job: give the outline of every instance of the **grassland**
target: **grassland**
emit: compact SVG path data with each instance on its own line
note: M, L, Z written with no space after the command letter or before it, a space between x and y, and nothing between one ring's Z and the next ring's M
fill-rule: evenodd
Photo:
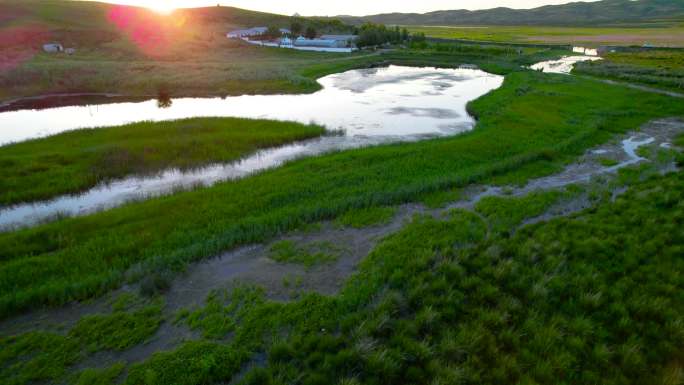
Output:
M632 25L608 27L575 27L529 26L407 26L411 32L423 32L429 37L448 39L458 39L479 41L498 42L533 43L574 45L596 47L602 45L642 45L646 44L670 47L684 47L684 23L656 23L652 25Z
M174 121L136 123L118 127L77 130L41 139L0 147L0 192L0 205L7 205L19 202L50 198L62 194L79 192L92 187L99 183L131 175L148 175L170 168L188 169L218 162L229 162L245 156L261 148L272 147L321 135L325 129L319 126L276 121L227 118L196 118Z
M133 204L87 217L68 219L35 228L0 235L0 313L5 317L36 306L61 304L102 294L124 282L182 269L187 264L241 244L260 241L303 224L336 217L352 209L418 200L425 195L496 177L499 182L521 183L530 177L557 171L561 165L583 152L588 147L657 117L684 115L684 105L671 98L565 76L556 76L526 71L509 74L502 88L472 103L468 108L479 120L476 130L465 135L410 144L392 145L357 150L297 161L253 177L200 190Z
M3 368L0 383L11 385L37 381L114 384L187 385L230 382L240 384L394 384L398 383L533 384L564 383L641 384L677 384L682 378L680 358L684 341L681 252L684 238L677 229L684 217L684 184L681 172L643 178L649 173L631 169L620 178L629 181L629 191L613 200L609 193L590 210L530 226L521 226L525 219L534 218L559 199L577 193L577 188L536 193L518 198L492 198L482 202L473 211L453 210L444 218L417 217L400 232L382 241L367 257L339 294L332 296L310 294L289 302L267 300L262 288L243 285L211 293L203 306L178 311L174 323L200 333L202 337L129 366L120 361L104 367L73 372L72 365L109 345L107 341L143 341L158 324L158 301L126 296L114 302L111 313L84 318L65 335L28 333L0 341ZM105 331L94 327L107 320Z
M127 384L137 383L148 370L158 375L151 384L175 383L196 384L206 380L227 381L237 374L229 369L249 360L254 351L266 350L268 360L241 378L243 384L283 384L297 381L306 384L341 383L358 384L419 383L541 384L556 383L647 384L681 380L679 358L684 330L681 325L681 258L677 257L684 241L680 233L662 230L675 227L682 218L681 173L639 182L628 194L597 209L575 216L524 228L513 236L487 236L487 223L472 213L456 210L446 221L422 217L375 249L338 297L329 298L313 295L286 305L265 301L259 289L239 289L220 306L214 300L196 314L214 322L197 326L202 331L226 321L240 320L229 345L207 342L191 342L172 353L161 353L132 369ZM189 372L175 363L201 356L227 364L206 369L195 359ZM501 203L515 208L521 218L535 216L534 210L527 212L523 203L510 199ZM523 199L542 206L550 198L539 195ZM216 312L228 305L236 310L229 314ZM286 337L271 338L284 328L289 331Z
M574 68L574 73L588 75L656 87L679 92L684 91L684 50L651 50L645 51L607 53L603 56L604 60L593 62L586 62L580 63Z
M107 92L131 95L156 95L160 88L176 96L232 95L246 93L266 93L299 92L315 90L318 86L315 80L299 76L299 70L307 64L348 59L349 55L296 52L292 50L266 49L227 39L226 33L236 28L275 24L288 28L292 18L252 12L226 7L178 12L168 16L162 16L140 8L120 7L105 3L60 1L23 1L7 0L0 3L0 14L13 15L7 20L0 19L0 40L4 44L0 56L0 100L43 94L78 92ZM53 40L76 50L74 55L42 53L42 45ZM330 22L306 21L322 32L336 32L343 27Z

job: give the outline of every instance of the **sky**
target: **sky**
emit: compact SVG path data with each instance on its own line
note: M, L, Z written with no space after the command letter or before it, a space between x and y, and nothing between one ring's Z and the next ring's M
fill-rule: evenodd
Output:
M365 15L390 12L416 12L423 13L438 10L469 9L485 9L503 6L513 8L532 8L543 5L568 3L570 0L422 0L418 1L398 0L347 0L343 1L335 0L100 0L116 3L150 7L162 11L168 11L174 8L183 7L191 7L210 6L219 4L254 10L290 15L297 13L308 16L313 15L324 16L343 15Z

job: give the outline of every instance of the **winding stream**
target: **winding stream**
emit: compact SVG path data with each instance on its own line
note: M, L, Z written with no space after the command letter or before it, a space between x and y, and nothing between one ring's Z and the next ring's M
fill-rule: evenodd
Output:
M279 166L290 160L329 152L402 141L415 141L433 137L454 135L472 129L476 121L465 112L467 103L501 86L504 77L473 69L446 69L391 66L384 68L354 70L325 77L319 80L323 87L321 91L308 95L243 96L224 98L187 98L173 100L169 108L159 108L156 100L134 103L118 103L95 106L74 106L35 110L25 110L0 113L0 145L87 127L110 126L146 120L158 121L191 117L218 116L261 118L319 123L339 134L260 151L237 162L213 165L191 171L167 170L153 176L134 176L100 185L82 194L62 196L49 201L17 205L0 210L0 228L7 229L39 223L57 216L79 216L119 206L128 202L166 194L200 185L209 186L218 182L240 178L267 169Z

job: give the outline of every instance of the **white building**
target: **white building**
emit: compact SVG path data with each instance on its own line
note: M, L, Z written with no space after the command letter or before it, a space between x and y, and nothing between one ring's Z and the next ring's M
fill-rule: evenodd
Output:
M43 45L43 50L48 53L54 53L63 52L64 50L63 46L61 44L55 43L51 43Z
M268 27L255 27L248 29L236 30L228 33L227 37L231 39L236 39L253 37L262 36L268 31ZM280 33L286 35L292 32L288 29L284 28L280 28Z
M352 35L324 35L319 38L313 39L307 39L301 36L297 38L294 44L295 46L312 47L342 48L353 47L356 37Z
M327 35L323 35L322 34L321 39L328 40L334 40L339 42L341 42L337 44L344 44L345 47L354 45L354 44L358 38L358 35L333 35L329 34Z
M248 29L236 30L228 33L226 37L234 39L249 37L260 36L264 34L268 29L267 27L255 27Z

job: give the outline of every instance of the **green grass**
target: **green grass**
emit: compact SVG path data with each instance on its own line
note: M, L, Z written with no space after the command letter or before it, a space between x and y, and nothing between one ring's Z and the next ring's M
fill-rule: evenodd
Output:
M595 81L526 71L510 74L501 88L470 104L468 110L478 118L477 129L464 135L415 143L380 146L300 160L246 179L220 184L214 187L141 202L86 217L68 219L38 227L0 235L0 314L5 317L36 306L61 304L102 294L120 285L124 279L136 280L160 270L180 270L190 263L242 244L258 242L305 224L338 217L349 210L414 201L428 193L451 189L507 175L507 182L521 182L531 177L558 171L562 165L580 155L589 147L606 141L616 133L624 133L656 117L684 115L684 105L672 98L603 84Z
M681 327L676 321L682 304L663 296L675 294L683 282L667 269L682 263L674 255L684 240L659 232L659 226L676 225L682 212L670 209L680 201L677 195L655 203L662 191L681 191L679 175L644 182L625 197L595 212L528 228L514 238L496 238L485 242L483 222L471 214L456 211L447 222L421 218L375 250L340 296L332 300L314 295L290 304L267 302L259 289L241 288L217 301L215 294L199 312L207 322L198 328L206 331L227 323L232 325L230 342L189 342L177 351L161 353L133 369L127 383L135 384L146 378L153 384L193 384L230 380L261 348L269 352L266 366L253 369L242 379L245 384L281 384L299 379L302 383L339 382L349 378L364 384L410 381L505 383L560 381L581 382L599 379L603 383L650 382L670 371L680 349ZM655 236L664 254L653 261L641 254L641 242ZM643 235L639 224L626 218L649 218L656 214L661 224ZM591 250L613 252L629 261L626 270L605 268L617 259L612 254L596 257ZM603 247L592 239L613 239L617 236L626 248ZM655 306L645 306L642 295L660 293ZM660 277L644 288L633 277ZM566 248L580 240L587 248ZM534 216L521 205L518 215ZM618 277L618 287L613 287L613 276Z
M60 382L70 377L69 368L94 353L105 351L123 351L144 342L156 332L162 320L162 310L163 304L160 300L148 301L129 297L125 300L117 301L112 307L112 313L92 315L81 318L76 325L64 335L50 332L31 332L15 336L0 336L0 383L10 385L19 385L38 382ZM117 364L105 370L87 370L78 374L77 379L71 382L94 384L94 379L98 379L104 384L108 384L122 372L124 366Z
M608 45L639 45L648 44L668 46L684 46L684 26L674 23L670 24L664 23L659 25L600 27L564 27L542 26L482 26L470 27L448 26L407 26L411 32L424 32L428 37L480 41L501 42L585 45L591 46Z
M426 194L421 199L421 203L423 203L426 207L435 209L436 208L441 208L445 206L449 203L457 201L458 199L462 197L462 191L458 189L454 189L448 190L434 192Z
M496 197L486 197L476 204L475 210L486 218L491 227L490 230L499 233L509 231L513 231L522 223L525 218L538 216L544 213L553 205L557 203L564 198L569 198L572 194L556 191L540 192L530 194L522 198Z
M155 303L132 312L116 311L108 315L93 315L82 318L70 332L70 336L84 342L87 350L93 352L107 350L123 351L144 342L156 332L162 320L161 315L163 304Z
M124 362L118 362L110 367L102 369L87 369L81 372L74 383L77 385L105 385L112 384L122 373L126 366Z
M301 264L309 268L315 265L334 262L338 259L341 252L340 248L329 242L317 242L301 245L291 240L284 240L271 245L269 257L275 261L283 263L292 263Z
M183 343L177 350L155 353L152 357L129 367L122 378L123 364L75 373L79 383L173 384L237 383L241 384L338 383L369 384L400 383L477 383L484 384L557 383L647 384L680 382L684 336L681 268L684 237L676 230L684 217L684 182L681 172L661 176L648 164L624 172L633 176L628 193L579 214L513 230L526 219L536 217L557 200L586 191L587 187L484 200L476 208L479 214L456 209L440 219L419 216L398 233L383 240L362 263L337 296L308 294L292 302L269 301L261 288L241 285L209 294L205 306L179 311L176 323L202 333L202 339ZM39 379L55 381L72 377L69 372L82 358L77 341L51 334L33 333L0 341L0 358L11 374L0 378L2 384L20 384ZM144 300L127 293L112 303L114 312L132 311L146 305Z
M605 158L603 157L599 159L599 162L602 166L607 167L612 167L618 165L619 163L617 160L609 158Z
M240 288L232 294L224 292L219 302L211 295L206 306L196 311L207 321L197 327L206 331L230 323L230 340L189 342L176 351L159 353L133 368L126 384L136 384L150 378L148 384L194 384L235 381L239 372L240 384L337 383L366 384L411 383L545 384L556 383L649 384L681 379L681 358L684 336L681 268L684 239L676 229L684 217L682 173L640 181L617 200L576 215L522 228L519 232L486 237L487 228L495 224L466 211L454 211L448 219L418 218L397 234L383 241L366 259L339 295L331 298L313 294L289 303L267 301L260 289ZM528 211L525 201L546 201L540 194L507 202L519 219L538 215L536 207ZM261 362L242 377L249 362Z
M396 208L390 207L369 207L371 208L356 209L350 210L339 217L335 222L339 227L349 227L358 229L385 224L389 223L396 214Z
M58 195L83 191L100 183L131 175L150 175L169 168L190 169L213 163L233 161L250 154L261 148L274 147L295 141L315 137L324 133L324 128L314 125L303 125L298 123L228 118L196 118L175 121L135 123L117 127L77 130L45 138L0 147L0 205L50 198Z
M684 50L653 50L655 51L609 53L604 56L604 60L592 62L579 63L574 69L575 73L582 74L647 85L684 93Z

